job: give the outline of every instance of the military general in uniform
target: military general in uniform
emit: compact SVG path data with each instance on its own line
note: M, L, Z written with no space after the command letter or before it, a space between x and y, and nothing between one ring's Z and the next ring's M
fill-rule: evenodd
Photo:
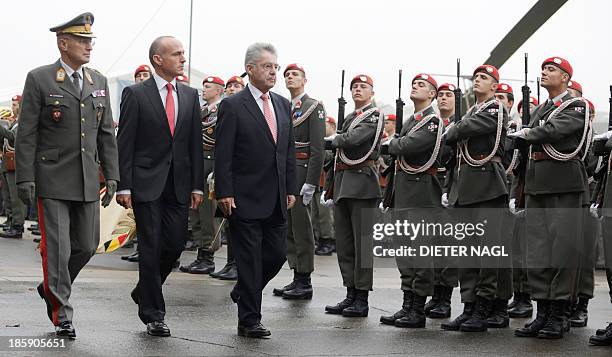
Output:
M119 178L117 147L114 133L107 79L97 71L83 66L90 61L94 35L90 30L95 17L90 13L83 13L67 23L50 29L57 34L57 44L61 57L55 63L37 68L28 73L24 88L19 132L16 143L16 178L20 197L25 200L32 199L35 188L38 195L39 224L42 234L40 247L44 279L38 287L38 294L46 301L48 316L55 326L57 336L75 338L76 334L72 324L73 308L69 301L71 286L80 271L94 254L99 242L99 224L100 192L99 169L100 165L106 181L106 192L102 204L108 206L115 192Z

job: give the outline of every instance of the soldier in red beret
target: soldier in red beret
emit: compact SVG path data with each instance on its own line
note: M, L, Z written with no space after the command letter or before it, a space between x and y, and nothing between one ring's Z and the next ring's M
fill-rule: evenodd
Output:
M206 198L198 208L189 210L189 219L193 228L192 234L194 242L198 245L196 260L187 265L178 267L180 271L192 274L206 274L213 273L215 269L214 258L215 249L212 245L215 234L219 226L219 222L214 216L216 205L214 200ZM224 91L225 83L220 77L214 76L209 76L203 79L202 99L207 103L202 109L202 129L204 157L204 176L206 177L205 192L211 192L212 174L214 163L215 130L216 128L218 106Z
M529 100L529 108L530 112L534 110L538 105L539 103L536 97L530 97ZM523 103L522 99L518 102L517 110L520 116L521 112L522 114L522 103Z
M368 296L373 287L373 242L363 238L361 225L362 221L361 212L366 209L375 209L382 195L380 187L377 166L384 123L379 110L372 102L374 94L373 81L370 76L363 74L354 77L350 84L352 98L355 104L355 110L347 115L338 134L328 138L332 147L337 149L337 157L333 175L328 174L322 203L334 207L334 222L338 260L344 285L347 289L346 298L337 304L325 306L325 312L332 314L340 314L346 317L366 317L369 311ZM327 192L332 193L331 197L325 197Z
M510 113L514 103L514 98L513 91L512 87L508 84L504 83L499 83L496 91L495 96L505 107L508 113Z
M583 95L583 90L582 86L578 82L574 80L570 80L568 83L568 92L574 97L582 97Z
M583 243L584 203L588 205L587 174L581 159L584 153L589 121L585 114L587 107L584 99L571 97L567 89L574 70L566 59L559 57L551 57L542 62L541 84L548 92L550 98L533 111L529 127L518 131L511 136L523 139L528 146L529 158L525 174L526 220L526 234L527 250L531 252L527 257L528 279L532 297L537 303L537 317L523 328L515 330L515 335L522 337L536 337L546 339L560 339L569 328L568 318L571 301L575 294L578 269L582 258L579 253Z
M187 75L180 75L176 77L176 81L180 82L184 84L189 85L189 79Z
M225 94L228 96L232 95L240 91L245 87L243 78L239 76L232 76L226 83Z
M321 102L309 96L305 91L307 80L304 67L296 63L292 63L287 66L283 72L285 84L291 95L291 113L295 146L297 187L300 187L300 194L296 196L296 204L289 210L287 242L287 259L289 266L293 271L293 281L281 288L277 288L272 291L275 296L281 296L285 299L311 299L313 292L311 281L311 274L314 270L315 239L312 227L311 210L311 202L318 187L324 161L325 152L323 139L325 132L325 110Z
M486 220L488 228L486 233L488 245L501 241L502 209L506 207L508 191L505 178L505 171L501 161L504 151L508 115L504 107L495 97L499 76L498 70L494 66L486 64L476 68L473 74L473 86L476 103L457 124L450 124L445 135L448 144L456 146L458 159L449 184L448 203L456 208L469 208L469 210L460 210L468 221L475 222ZM507 301L497 297L498 259L482 257L479 260L469 262L469 267L459 269L459 276L464 312L454 320L440 326L446 330L459 330L467 332L484 332L489 327L508 327L508 321L506 309Z
M135 83L139 83L144 81L150 78L152 74L151 66L144 64L137 67L134 73L134 77Z

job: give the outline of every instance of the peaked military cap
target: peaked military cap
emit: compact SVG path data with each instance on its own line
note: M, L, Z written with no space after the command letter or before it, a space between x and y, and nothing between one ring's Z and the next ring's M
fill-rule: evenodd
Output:
M58 34L71 34L77 36L91 38L97 37L91 32L91 26L94 21L94 17L92 13L86 12L63 24L50 28L50 31Z

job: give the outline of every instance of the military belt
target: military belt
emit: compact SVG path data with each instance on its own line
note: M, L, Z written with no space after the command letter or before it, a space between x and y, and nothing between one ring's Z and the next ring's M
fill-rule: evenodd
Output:
M204 151L212 151L214 150L214 146L205 144L203 144Z
M548 160L556 160L550 156L545 152L532 152L530 158L535 161ZM578 158L575 156L571 158L569 160L576 159Z
M310 153L306 152L297 152L295 155L296 159L309 159L310 155Z
M472 158L475 160L480 160L485 159L488 155L481 154L479 155L472 155ZM501 163L502 161L500 156L494 156L488 161L493 162Z
M335 170L337 171L350 170L362 169L360 168L370 167L375 168L376 166L376 161L374 160L365 160L364 162L354 165L349 165L341 162L337 163L336 162Z

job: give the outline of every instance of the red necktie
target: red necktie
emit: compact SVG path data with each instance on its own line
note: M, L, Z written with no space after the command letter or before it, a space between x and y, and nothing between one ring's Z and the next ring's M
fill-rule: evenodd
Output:
M169 126L171 134L173 137L175 126L175 106L173 94L173 86L171 83L167 83L166 87L167 87L166 105L165 108Z
M269 100L269 96L266 92L260 96L262 97L263 102L263 106L264 116L268 125L272 135L275 143L277 142L277 134L276 121L273 113L270 106Z

